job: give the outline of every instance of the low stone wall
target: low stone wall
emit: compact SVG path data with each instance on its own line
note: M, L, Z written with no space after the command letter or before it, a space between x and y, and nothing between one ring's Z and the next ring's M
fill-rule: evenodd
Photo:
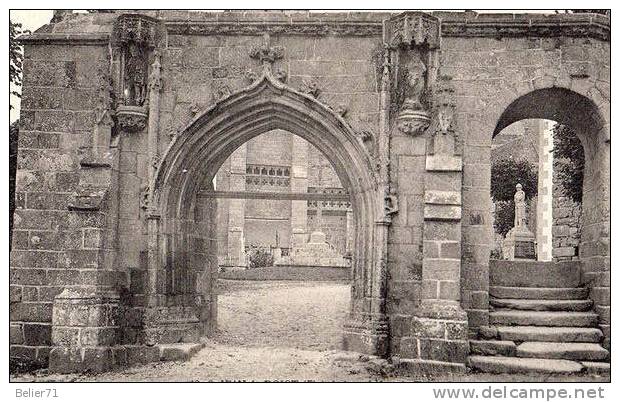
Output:
M553 244L553 255L554 261L578 260L579 256L579 245L581 237L582 220L581 217L581 204L574 201L569 197L563 195L561 186L556 184L554 187L554 194L559 194L553 197L553 224L552 228Z

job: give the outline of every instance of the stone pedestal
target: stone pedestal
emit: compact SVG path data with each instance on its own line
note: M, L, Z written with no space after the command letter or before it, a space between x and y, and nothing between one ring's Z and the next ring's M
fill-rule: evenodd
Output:
M319 231L315 231L310 236L309 242L299 246L293 246L290 257L288 261L280 264L286 263L287 265L306 266L342 267L348 267L349 261L342 256L326 241L326 237L324 233Z
M72 372L102 372L110 370L115 365L114 346L118 344L119 334L118 316L119 312L119 296L115 291L107 290L66 289L54 298L52 321L52 342L53 346L50 352L49 367L51 372L65 373Z
M536 237L526 228L512 228L507 234L503 244L503 249L504 257L508 260L536 260Z
M369 355L373 355L382 357L387 356L389 347L389 335L388 324L386 320L360 320L350 319L345 323L343 331L343 349Z
M239 227L230 227L228 235L228 259L227 266L235 267L239 267L246 268L247 266L245 251L245 240L244 236L243 229Z

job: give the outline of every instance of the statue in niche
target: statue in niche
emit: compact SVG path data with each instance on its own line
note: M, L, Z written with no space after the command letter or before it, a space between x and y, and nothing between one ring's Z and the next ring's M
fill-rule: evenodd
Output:
M147 79L146 76L147 72L146 63L146 56L143 48L136 43L130 42L127 48L125 63L124 90L125 104L129 106L142 106L145 100Z
M423 109L421 99L425 89L426 79L426 74L427 70L426 66L420 58L419 55L413 55L410 61L407 65L408 79L408 84L410 91L404 102L403 108L410 108L415 110L419 110Z

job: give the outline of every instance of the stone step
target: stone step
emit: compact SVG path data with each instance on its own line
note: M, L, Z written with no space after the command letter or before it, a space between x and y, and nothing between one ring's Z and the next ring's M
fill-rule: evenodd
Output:
M580 286L581 278L581 267L579 261L555 262L519 261L491 260L489 270L489 278L490 286L523 287L556 288L575 288Z
M584 287L572 288L543 288L517 287L491 286L489 289L490 296L503 299L525 299L548 300L580 300L587 299L589 295L589 289Z
M531 358L552 359L582 360L587 361L604 361L609 356L609 352L597 343L567 343L545 342L524 342L517 347L517 357Z
M159 348L161 361L184 361L188 360L199 351L203 348L204 344L186 343L176 343L174 344L161 344L157 345Z
M490 298L490 304L495 307L510 309L534 311L587 311L591 309L593 303L589 300L544 300L522 299L504 299Z
M558 374L564 374L577 373L583 370L583 366L576 362L568 360L525 358L498 356L485 356L473 355L469 357L469 366L484 372L495 373L523 373L534 372Z
M585 367L585 369L587 374L593 374L597 375L606 374L610 373L610 363L604 362L595 362L585 361L580 363Z
M499 339L518 342L538 341L543 342L590 342L597 343L601 341L603 335L600 329L596 328L564 327L525 326L498 326L496 328Z
M489 323L503 325L523 325L559 327L595 327L598 322L598 317L595 313L587 312L534 311L512 310L497 310L489 313Z
M513 341L493 340L469 340L470 348L470 353L478 355L499 356L516 356L516 345Z

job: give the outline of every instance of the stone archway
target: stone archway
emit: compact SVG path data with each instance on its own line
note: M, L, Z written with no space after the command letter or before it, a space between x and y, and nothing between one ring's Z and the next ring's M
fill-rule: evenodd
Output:
M379 195L378 186L371 158L362 141L341 117L312 97L289 88L272 75L270 66L266 65L261 77L248 87L226 97L207 109L191 122L169 146L163 157L150 193L149 238L149 289L160 316L164 305L190 308L194 331L209 335L217 320L216 297L213 288L217 274L217 263L215 243L209 234L214 222L200 212L209 208L199 205L196 195L201 184L210 182L226 158L239 146L254 137L274 129L282 129L302 137L324 153L333 165L341 181L350 194L356 222L353 258L352 300L349 320L345 325L344 348L372 354L385 355L388 337L385 315L385 278L381 243L386 229L381 220L383 216L383 195ZM167 335L155 318L146 330L159 341Z
M569 89L557 87L532 90L513 99L498 118L493 136L511 124L520 120L537 118L551 120L572 127L584 147L585 157L582 210L583 224L579 259L582 265L582 281L590 287L590 296L595 305L595 311L600 315L600 326L605 338L604 346L609 347L610 331L609 319L610 249L610 142L608 104L596 102L596 97L586 96Z

